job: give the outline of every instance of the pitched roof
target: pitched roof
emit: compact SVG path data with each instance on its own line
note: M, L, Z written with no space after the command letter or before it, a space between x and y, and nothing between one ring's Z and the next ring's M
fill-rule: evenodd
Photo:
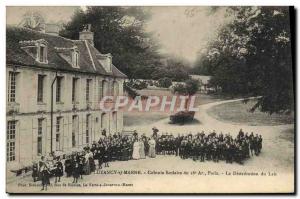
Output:
M120 71L112 64L112 72L107 72L101 64L97 60L96 55L101 53L94 47L90 43L83 40L71 40L60 36L56 36L39 32L24 28L16 27L7 27L6 34L6 56L7 64L12 64L28 66L62 70L63 71L74 71L91 73L104 75L109 76L127 78L127 76ZM38 39L42 39L48 42L47 48L48 48L47 54L48 64L38 63L34 58L24 51L21 47L20 41L40 40ZM57 50L57 48L74 48L72 47L77 46L79 53L79 64L80 68L73 68L71 64L62 57Z

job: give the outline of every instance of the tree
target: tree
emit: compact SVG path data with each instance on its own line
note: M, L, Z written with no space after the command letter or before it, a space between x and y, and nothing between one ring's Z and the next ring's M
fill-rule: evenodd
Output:
M96 48L102 53L112 53L113 57L113 64L115 65L130 78L139 78L148 79L153 71L155 66L160 59L158 52L158 45L153 40L151 34L144 31L145 20L149 18L149 14L139 7L109 7L111 6L100 7L90 6L84 13L80 8L76 11L72 19L69 23L65 24L64 28L60 33L60 35L71 39L79 39L79 32L82 31L85 24L91 24L94 35L94 43Z
M209 75L209 76L213 74L212 72L212 68L210 64L210 61L208 57L204 55L203 57L203 55L199 57L198 58L193 66L190 70L190 71L192 74L201 75Z
M231 7L226 11L236 18L231 23L222 28L216 40L210 44L207 55L213 76L211 81L216 85L221 87L223 92L235 96L239 95L246 96L261 96L252 110L253 111L258 108L262 111L272 113L290 112L294 109L293 74L291 51L290 16L289 8L285 7Z
M169 88L172 84L172 80L170 78L166 77L159 79L158 82L158 86L164 88Z
M45 20L41 13L37 12L26 12L23 16L21 21L18 26L19 26L31 29L37 31L39 31L44 30L45 26Z
M196 93L199 89L199 82L197 80L189 79L185 81L184 84L176 84L173 88L172 92L176 94L178 94L188 96L188 100L187 98L185 105L185 108L186 110L189 103L191 96L195 95Z
M163 63L160 64L155 67L154 66L154 70L151 75L151 78L157 80L166 77L170 78L173 81L178 81L178 82L187 80L189 77L189 72L188 74L189 69L188 68L188 64L183 61L173 57L169 57L164 59Z

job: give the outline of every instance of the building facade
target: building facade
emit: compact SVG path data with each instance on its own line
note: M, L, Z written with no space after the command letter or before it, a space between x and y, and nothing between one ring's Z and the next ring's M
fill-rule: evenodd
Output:
M88 29L80 33L79 40L70 40L56 35L38 32L23 28L7 27L7 54L6 73L7 97L6 115L7 123L7 167L13 169L32 164L33 160L39 159L41 155L46 155L53 151L67 153L78 150L99 140L102 130L112 134L123 131L123 113L119 111L104 112L100 108L99 103L104 96L108 95L112 96L123 95L123 82L127 77L112 64L112 56L108 54L101 54L93 45L93 33ZM110 103L114 103L113 99Z

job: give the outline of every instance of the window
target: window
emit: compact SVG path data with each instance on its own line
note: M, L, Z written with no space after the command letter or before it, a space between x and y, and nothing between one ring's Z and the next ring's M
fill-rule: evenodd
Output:
M75 66L78 67L79 67L79 55L77 51L75 54Z
M11 71L9 72L8 87L8 102L15 102L16 100L16 72Z
M113 133L114 131L116 134L117 130L117 112L116 111L112 113L113 123L113 127L112 125L113 129Z
M108 118L107 117L108 114L104 113L101 115L101 129L106 129L107 125Z
M42 45L39 47L39 55L38 59L39 57L38 61L42 63L47 63L47 50L46 46Z
M39 102L43 102L43 98L44 98L43 94L44 90L44 80L45 76L43 75L38 75L38 85L37 100Z
M77 115L73 115L72 118L72 147L76 147L76 135L78 128L78 117Z
M103 93L102 88L103 90L102 85L102 80L99 80L98 83L98 101L102 101L101 100L103 96L101 95L103 94L102 91Z
M90 93L91 79L87 79L86 82L86 101L89 102L90 100Z
M86 117L86 142L88 145L89 141L90 127L90 115L89 113Z
M16 158L15 148L16 142L16 121L8 121L7 126L7 158L7 162L14 161Z
M28 55L35 59L37 62L46 64L48 63L47 56L47 47L48 43L47 41L43 39L38 39L40 40L35 40L19 41L20 46L21 44L21 49L25 51Z
M44 62L44 57L45 47L44 46L40 46L40 53L39 60L40 62Z
M61 131L61 127L62 117L57 117L56 120L56 150L60 150L61 148L61 136L60 138Z
M73 53L72 60L72 64L74 68L79 68L79 55L78 51L74 51Z
M114 97L117 97L119 94L119 87L118 82L114 81L113 84L113 88L112 86L113 90L112 93Z
M76 102L77 98L77 84L78 78L73 78L72 85L72 101L73 103Z
M56 88L56 102L61 102L62 100L61 101L62 89L62 81L63 77L57 77Z
M108 82L104 80L103 79L102 86L102 97L106 96L107 94L108 96Z
M44 120L43 118L39 118L38 121L38 130L37 145L37 152L38 154L42 154L43 150L42 149L43 143L42 145L43 138L42 140L43 136L43 120Z

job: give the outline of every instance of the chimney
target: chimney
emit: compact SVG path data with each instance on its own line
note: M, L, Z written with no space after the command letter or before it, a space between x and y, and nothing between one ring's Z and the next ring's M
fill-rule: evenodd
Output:
M85 24L83 31L82 30L79 34L79 40L87 40L90 44L94 46L94 34L95 33L91 32L91 24L87 24L86 26Z

